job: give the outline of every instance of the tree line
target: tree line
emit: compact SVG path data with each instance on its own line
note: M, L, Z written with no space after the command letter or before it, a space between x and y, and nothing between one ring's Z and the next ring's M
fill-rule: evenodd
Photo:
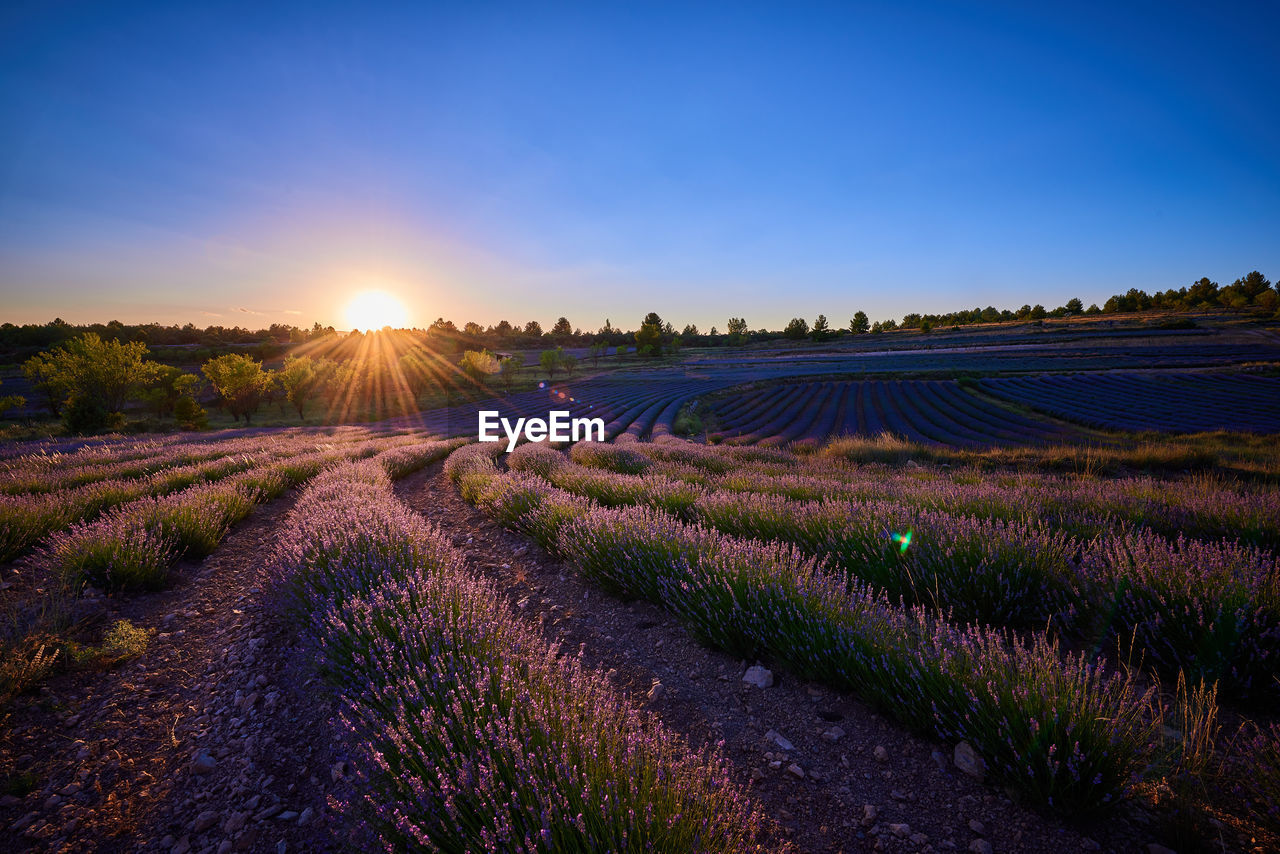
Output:
M205 360L196 373L152 360L147 344L104 339L95 333L86 333L27 359L20 368L49 416L60 419L70 433L87 433L124 428L124 410L134 404L156 418L172 418L183 430L208 427L208 414L202 403L222 409L235 421L249 425L262 406L277 403L294 411L301 422L319 404L326 416L344 420L360 417L389 417L418 411L425 396L438 395L446 405L469 393L486 393L493 379L510 393L525 374L523 360L515 356L498 357L486 351L466 351L460 360L419 344L402 349L378 340L357 356L344 358L302 353L287 356L278 369L269 369L259 360L242 353L228 353ZM572 372L577 362L562 350L550 351L556 368ZM15 395L0 399L0 410L23 406L27 401Z
M1152 310L1183 311L1213 309L1246 310L1274 315L1280 307L1280 293L1262 273L1255 270L1225 286L1204 277L1186 287L1150 293L1136 288L1109 297L1100 308L1096 303L1086 307L1077 297L1056 308L1026 304L1015 310L988 306L942 313L908 313L900 320L888 319L871 322L864 311L857 311L845 326L833 327L825 315L819 315L812 327L802 318L792 318L781 330L749 329L743 317L731 317L723 331L714 326L704 332L693 323L678 328L651 311L635 330L622 330L608 320L594 332L584 331L562 315L546 331L536 319L520 324L505 320L486 326L470 320L460 327L441 316L425 329L402 330L437 351L461 354L468 350L497 352L554 347L601 347L603 352L633 345L646 356L686 346L718 346L781 338L822 340L836 335L884 332L900 328L928 330L933 328L1083 315L1118 314ZM346 335L318 322L307 328L278 324L254 331L241 327L148 324L128 325L116 322L75 326L58 319L46 324L0 324L0 352L50 348L88 333L116 342L135 342L162 348L255 348L259 358L272 358L293 346L326 341L343 356L359 349L360 329ZM174 361L166 353L159 353L167 361Z

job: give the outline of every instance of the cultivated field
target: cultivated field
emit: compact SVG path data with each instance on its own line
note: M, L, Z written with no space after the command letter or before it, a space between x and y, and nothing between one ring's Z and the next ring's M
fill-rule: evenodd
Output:
M373 426L11 444L0 459L0 582L6 617L0 681L0 846L7 850L163 850L919 851L1274 850L1280 838L1280 392L1275 338L1246 331L1078 329L1069 333L937 338L908 351L849 345L689 353L681 362L613 372ZM605 420L608 442L516 448L471 442L480 408L516 418L560 409Z

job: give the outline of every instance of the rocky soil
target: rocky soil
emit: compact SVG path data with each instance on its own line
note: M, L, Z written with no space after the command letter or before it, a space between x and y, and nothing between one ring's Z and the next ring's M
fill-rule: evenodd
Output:
M178 566L173 587L163 592L99 602L108 619L126 618L155 632L146 654L111 671L61 674L11 705L0 720L0 779L29 781L29 793L0 796L0 850L213 852L248 851L322 851L340 848L351 832L337 819L333 805L349 795L347 762L332 747L333 694L316 680L294 628L270 594L274 530L293 504L293 493L254 511L206 561ZM696 746L720 744L733 772L803 851L1146 852L1155 839L1139 811L1090 825L1070 825L1018 804L980 777L980 760L959 747L915 738L855 699L701 647L659 608L605 597L525 538L501 529L463 501L435 466L396 484L397 495L445 530L473 568L502 582L516 610L540 626L548 640L577 651Z
M778 821L799 849L816 852L890 851L1053 852L1088 851L1144 851L1156 839L1144 826L1142 813L1088 825L1070 825L1015 803L999 789L966 773L956 763L957 745L943 745L916 738L853 697L769 671L766 663L741 661L699 645L664 611L646 602L622 602L578 580L570 569L522 536L502 529L464 501L436 469L398 483L397 496L448 532L473 568L502 582L517 610L540 624L548 640L573 652L582 647L586 662L610 673L616 684L697 746L722 742L734 774Z
M107 621L123 618L155 632L145 654L110 671L60 674L31 695L16 699L0 727L0 778L30 780L35 786L25 797L0 796L0 850L225 852L230 851L322 851L335 847L327 822L326 793L339 775L324 732L332 710L326 693L312 680L294 645L295 632L265 595L275 528L293 503L293 494L258 508L205 561L177 566L172 587L162 592L99 602Z

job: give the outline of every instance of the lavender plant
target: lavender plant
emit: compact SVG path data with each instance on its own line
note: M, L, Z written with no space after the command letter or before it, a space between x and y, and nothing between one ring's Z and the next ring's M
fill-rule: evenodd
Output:
M485 850L734 851L763 850L758 835L766 823L729 781L719 755L696 753L659 723L627 706L600 675L548 648L536 633L515 619L494 586L469 576L439 532L392 498L385 472L368 463L340 467L319 477L298 503L281 547L281 565L295 574L311 615L310 632L344 701L343 733L370 791L362 802L344 805L369 820L375 843L386 850ZM451 469L465 479L462 463ZM475 464L475 451L461 458Z

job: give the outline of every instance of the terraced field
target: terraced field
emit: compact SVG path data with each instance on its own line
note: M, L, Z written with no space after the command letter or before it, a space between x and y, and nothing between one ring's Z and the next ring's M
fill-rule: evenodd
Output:
M973 394L955 381L872 380L782 384L754 389L746 393L722 396L712 411L715 427L712 440L736 444L786 445L793 442L814 445L839 435L874 436L888 432L922 444L961 447L980 447L1004 444L1054 444L1079 440L1083 433L1057 421L1019 413L984 396Z
M991 378L981 380L981 388L996 397L1093 427L1112 430L1186 432L1223 430L1262 433L1280 432L1280 379L1264 376L1184 373L1117 374Z

